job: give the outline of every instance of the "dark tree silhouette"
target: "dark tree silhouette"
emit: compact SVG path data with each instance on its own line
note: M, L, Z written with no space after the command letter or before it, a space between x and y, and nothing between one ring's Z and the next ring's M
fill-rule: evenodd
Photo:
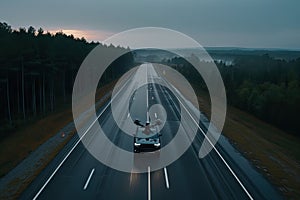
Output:
M216 63L220 71L226 88L227 97L229 103L256 116L257 117L282 129L290 133L300 136L300 129L298 125L299 121L300 105L300 58L290 60L276 59L271 57L267 54L261 55L235 55L234 64L228 66L221 62ZM176 57L168 60L164 60L165 63L171 66L185 76L192 84L196 88L206 89L205 84L201 78L184 58ZM200 64L205 64L205 61Z
M83 60L90 51L99 44L103 48L111 48L122 52L126 52L125 48L111 46L109 47L93 42L89 43L83 38L76 38L72 35L67 35L61 32L55 34L45 33L42 27L37 30L31 26L27 28L22 27L17 30L12 30L8 23L0 23L0 93L0 108L3 112L0 113L0 126L5 127L8 123L13 125L9 128L15 128L21 120L25 123L29 120L33 120L38 117L42 117L55 110L62 105L70 105L73 85L77 72ZM128 66L132 65L133 61L132 55L129 53L119 59L113 64L108 69L105 73L105 81L102 77L100 85L107 83L120 76L130 68ZM9 131L2 128L0 133L6 135Z

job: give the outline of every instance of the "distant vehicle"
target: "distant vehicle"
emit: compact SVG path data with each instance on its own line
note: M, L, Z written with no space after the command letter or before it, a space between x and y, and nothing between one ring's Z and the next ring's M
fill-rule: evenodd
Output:
M158 124L157 121L154 125L150 125L149 121L148 123L147 121L146 125L141 124L139 120L135 120L134 124L135 123L138 126L135 133L134 138L133 144L135 153L146 152L150 152L159 150L161 146L161 141L160 136L161 138L161 133L159 133L157 125Z

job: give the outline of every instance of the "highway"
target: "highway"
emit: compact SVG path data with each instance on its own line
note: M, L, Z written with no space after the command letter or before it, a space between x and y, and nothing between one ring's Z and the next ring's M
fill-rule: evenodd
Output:
M22 195L20 199L137 199L141 200L176 199L282 199L270 183L262 176L258 174L248 163L246 167L237 161L229 150L218 142L216 146L216 150L212 150L205 158L199 159L198 152L204 138L200 128L191 145L181 157L171 164L155 171L148 168L148 172L142 173L126 173L111 168L103 164L92 156L82 143L78 141L79 137L75 136L58 155L32 183ZM152 64L142 64L128 80L121 91L117 94L115 101L123 107L124 98L130 98L129 113L124 113L119 117L124 118L138 119L144 122L150 118L148 110L152 105L159 104L163 106L167 115L167 119L161 131L162 135L162 145L166 145L175 137L181 118L179 108L181 103L174 92L158 83L165 80L159 76ZM108 138L116 145L128 151L133 153L133 138L120 130L113 117L111 107L111 102L109 102L97 111L99 116L98 121ZM98 137L97 130L90 128L84 139L88 141L89 145L94 148ZM134 88L134 84L138 81L144 81L149 82L150 79L158 84L150 83L146 86L135 90L134 95L129 96ZM161 117L159 113L152 113L152 119L157 119ZM198 125L205 131L205 127L200 121ZM114 151L108 147L107 151ZM192 118L189 123L194 123ZM100 146L99 151L104 150ZM248 174L256 174L251 176Z

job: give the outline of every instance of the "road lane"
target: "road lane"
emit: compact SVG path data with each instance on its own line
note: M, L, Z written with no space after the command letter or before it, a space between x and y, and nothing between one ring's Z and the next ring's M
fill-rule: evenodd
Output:
M211 152L208 156L203 159L198 159L198 151L203 139L199 131L190 148L178 160L167 167L167 174L164 169L149 173L150 179L147 173L140 174L119 172L104 165L95 159L85 148L81 143L77 146L65 162L42 192L38 199L149 199L149 185L148 180L151 180L150 185L151 199L197 199L201 198L208 199L247 199L249 198L215 152ZM147 64L142 66L141 70L136 73L141 73L145 71L146 81L141 75L133 77L128 86L121 92L119 100L125 98L131 98L129 107L130 113L125 113L119 117L124 119L129 117L133 119L138 118L143 122L147 120L147 103L149 108L155 104L159 104L163 106L167 113L168 119L162 130L162 146L166 145L172 140L176 133L181 119L179 102L171 91L159 84L161 80L151 65ZM133 139L119 129L112 116L110 107L109 105L98 120L109 139L120 147L128 151L133 151ZM251 194L260 199L266 197L261 195L262 192L250 181L252 177L243 177L242 181L250 188ZM146 86L137 90L130 96L130 90L136 89L131 85L138 81L145 82L149 82L150 79L158 84L148 84L148 91ZM96 137L98 137L96 129L92 129L86 138L91 146L95 146L100 145L94 143ZM22 199L32 198L40 185L27 188L34 192L25 192ZM87 175L94 169L92 176L89 181L86 189L83 188L87 182ZM154 113L155 118L160 118L160 113ZM230 155L225 154L225 158L230 160ZM169 188L165 186L168 179ZM108 148L107 151L114 151ZM40 179L35 182L42 182Z

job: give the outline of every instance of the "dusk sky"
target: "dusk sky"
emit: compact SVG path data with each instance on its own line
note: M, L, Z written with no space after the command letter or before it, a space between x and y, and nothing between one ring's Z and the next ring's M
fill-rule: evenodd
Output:
M176 30L186 34L205 46L245 47L252 48L271 48L300 49L300 0L187 0L183 1L175 0L95 0L88 1L78 0L67 0L63 1L59 0L44 1L38 0L26 0L22 1L12 0L1 0L0 7L0 21L8 23L14 28L34 26L37 30L40 26L45 30L53 32L60 30L68 34L72 34L78 37L84 36L87 40L101 41L111 35L128 29L147 26L168 28Z

